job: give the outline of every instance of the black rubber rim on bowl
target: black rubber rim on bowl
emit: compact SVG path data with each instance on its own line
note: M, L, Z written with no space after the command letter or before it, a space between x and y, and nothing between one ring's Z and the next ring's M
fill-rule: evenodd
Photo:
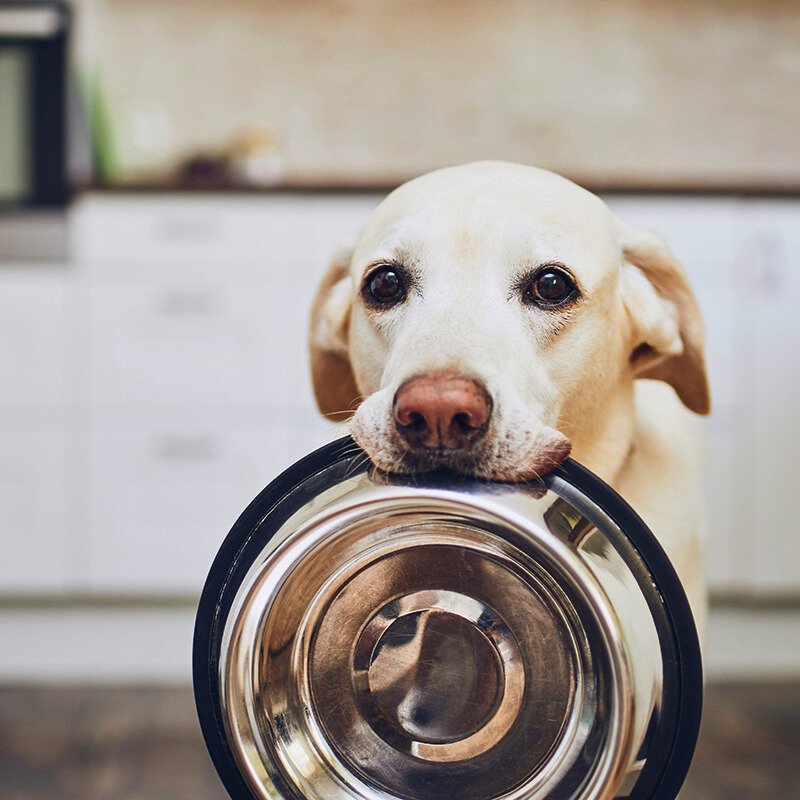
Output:
M652 732L648 758L628 800L674 800L686 777L696 744L702 709L703 681L700 648L694 622L685 592L666 554L642 519L617 493L587 469L569 459L553 472L586 496L621 529L645 565L659 593L664 613L654 616L665 665L663 715ZM314 476L334 466L364 454L348 436L312 452L277 477L245 509L222 544L211 567L199 602L194 633L193 656L193 679L196 708L205 743L218 774L232 800L255 800L236 766L225 732L221 709L218 676L222 634L235 596L248 570L273 535L300 505L295 489L314 480ZM277 787L286 797L297 796L289 786ZM369 467L364 456L364 470Z

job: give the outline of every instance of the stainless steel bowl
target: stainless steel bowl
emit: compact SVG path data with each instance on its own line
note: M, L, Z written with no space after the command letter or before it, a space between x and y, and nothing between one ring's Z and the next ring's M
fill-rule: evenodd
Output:
M376 473L351 439L325 447L290 468L259 495L234 526L212 567L198 610L194 655L195 696L204 737L219 773L233 800L301 799L314 800L429 800L675 798L688 768L699 727L702 681L698 642L688 603L672 567L648 529L618 495L585 469L570 461L535 483L502 485L436 474L404 478Z

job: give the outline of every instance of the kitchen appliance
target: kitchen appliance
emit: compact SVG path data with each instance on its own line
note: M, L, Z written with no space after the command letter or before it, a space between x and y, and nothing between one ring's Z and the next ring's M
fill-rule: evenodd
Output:
M698 641L688 602L670 562L644 523L614 491L578 464L569 460L537 482L505 485L442 474L391 476L376 472L353 441L345 438L311 454L278 477L250 505L235 524L213 563L198 609L194 646L194 692L203 734L220 777L234 800L297 799L509 800L642 798L672 800L683 782L694 749L701 713L702 673Z
M70 18L68 6L62 2L10 1L0 0L0 207L24 208L63 206L68 196L66 140L67 116L67 47Z

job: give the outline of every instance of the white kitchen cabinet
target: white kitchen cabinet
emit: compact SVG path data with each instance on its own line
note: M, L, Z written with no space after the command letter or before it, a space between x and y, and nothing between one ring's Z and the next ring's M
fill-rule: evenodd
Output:
M75 351L72 325L74 321L69 305L74 296L73 277L65 264L33 264L24 266L0 266L0 408L9 406L29 412L34 409L60 407L76 394Z
M227 196L223 198L200 194L180 195L115 196L89 195L81 199L73 211L75 257L83 264L133 263L137 267L168 263L178 270L200 268L209 263L224 273L229 264L235 265L269 258L281 263L288 260L299 262L310 256L311 242L307 227L296 224L311 215L314 202L313 196L289 195L270 197Z
M741 279L751 301L746 313L754 318L756 334L755 359L751 376L754 398L755 454L749 466L750 480L740 485L742 493L750 496L755 506L750 538L754 590L766 594L797 594L800 589L800 533L797 523L800 493L800 203L784 201L762 201L754 204L754 216L759 246L759 257Z
M182 282L168 283L95 285L90 288L89 336L91 373L90 396L94 405L213 404L258 405L266 402L311 403L307 373L307 329L312 293L287 282L228 285L224 283L193 283Z
M0 427L0 593L30 595L59 593L74 587L84 550L80 535L75 526L76 512L71 478L80 467L74 463L74 438L59 419L41 418L35 424L27 423L10 427L5 416Z
M80 481L82 470L78 441L80 424L74 413L79 386L80 365L75 344L74 276L65 264L35 264L7 265L0 268L0 594L54 594L72 587L79 569L82 541L73 523L81 511L74 506L74 480Z
M267 285L249 287L181 282L177 283L95 286L91 288L90 336L91 348L91 398L93 403L135 406L165 403L203 404L216 403L265 403L275 385L276 375L284 366L281 359L282 333L274 318L282 311L280 300Z
M112 593L198 594L217 547L235 518L258 486L256 476L271 469L258 458L266 450L255 446L256 433L235 436L208 422L204 425L142 426L93 428L91 444L90 585L95 592Z
M315 413L307 370L306 329L314 288L326 265L311 263L320 199L307 197L218 200L211 204L205 198L179 197L147 203L138 198L85 200L76 212L78 234L89 239L78 247L89 300L86 326L90 359L89 406L91 411L90 552L90 590L101 593L195 595L199 590L215 553L234 520L261 488L295 460L334 436L334 428Z

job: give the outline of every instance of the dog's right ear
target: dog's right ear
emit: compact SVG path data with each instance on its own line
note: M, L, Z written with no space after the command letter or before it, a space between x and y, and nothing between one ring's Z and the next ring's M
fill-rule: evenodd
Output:
M703 350L703 329L699 308L682 269L663 241L658 235L617 220L623 259L623 278L625 285L625 304L633 324L634 336L630 362L636 377L662 380L672 385L681 401L696 414L710 413L710 393Z
M359 402L359 394L349 356L349 329L352 306L352 280L350 274L350 265L355 245L354 240L345 243L338 248L318 289L312 306L309 337L309 342L312 383L317 404L323 415L336 422L344 421L351 416Z

